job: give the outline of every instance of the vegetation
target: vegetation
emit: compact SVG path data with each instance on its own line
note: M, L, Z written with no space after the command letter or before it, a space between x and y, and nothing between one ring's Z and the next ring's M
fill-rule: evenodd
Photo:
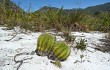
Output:
M60 68L63 66L61 65L60 61L56 60L55 62L50 62L52 63L56 66Z
M76 42L77 46L76 44L76 48L82 50L80 51L86 50L86 42L85 44L86 40L84 39L82 39L78 42Z
M80 9L81 8L66 10L68 9L64 10L62 6L60 9L54 7L46 6L37 11L33 12L30 12L30 10L31 6L28 11L29 12L24 12L19 6L18 4L18 6L13 3L9 0L0 0L0 25L6 26L8 30L9 29L12 29L17 26L18 26L22 29L33 31L38 31L42 32L46 30L55 29L56 31L60 31L64 33L63 34L62 36L64 37L66 43L69 43L74 42L75 38L75 37L70 34L73 31L95 31L110 32L110 11L108 10L96 11L93 13L86 11L88 10ZM106 7L104 6L109 7L109 3L103 5L99 5L104 8ZM96 6L94 7L98 7L100 6Z
M94 6L88 7L83 10L88 11L94 14L95 13L101 11L110 11L110 10L109 6L110 8L110 2L103 4Z
M74 42L76 38L74 35L69 35L69 36L65 38L65 42L68 43L74 43Z
M84 61L82 60L84 56L85 55L80 55L81 61L81 63Z
M86 12L79 8L77 9L71 10L67 10L63 9L63 7L60 9L52 7L47 7L47 6L43 8L42 9L35 12L30 12L30 8L28 12L25 12L9 0L4 0L0 2L0 16L1 14L0 19L0 25L3 25L8 27L8 29L11 29L15 27L16 26L21 26L19 27L27 30L36 31L42 31L50 29L57 29L55 30L63 32L63 36L67 39L66 37L68 37L72 30L73 31L83 31L94 30L98 30L102 31L107 32L110 30L110 13L108 12L96 12L93 14L92 14L88 12ZM5 3L2 2L5 1Z
M96 20L97 22L95 29L96 27L96 30L107 32L109 32L110 28L110 19L109 21L110 17L110 12L99 12L98 15L94 16L98 19Z
M33 31L38 31L42 32L45 30L54 29L63 33L63 37L65 38L65 42L68 43L74 42L75 41L75 37L69 34L73 31L95 31L110 32L110 15L110 11L108 8L110 4L110 3L104 4L103 6L89 7L91 8L82 9L78 8L76 9L66 10L61 7L60 9L53 7L47 7L47 6L35 12L30 12L30 7L28 12L24 12L21 8L13 3L9 0L0 0L0 25L6 26L8 30L9 29L12 29L17 26L18 26L22 29ZM66 60L68 56L69 56L71 51L70 47L68 47L68 45L63 42L59 42L55 43L55 39L49 34L43 34L38 38L38 42L37 46L36 51L37 54L42 56L45 55L54 60L56 61L52 63L56 65L56 66L61 67L61 65L60 61L62 61ZM82 51L86 49L86 40L84 39L82 39L78 42L76 42L76 48L81 50ZM108 44L105 46L110 46L110 33L109 32L108 40L109 38ZM84 56L80 54L81 62L83 62L82 60ZM103 51L110 51L110 48L108 48ZM105 6L108 9L106 10L105 11ZM100 11L99 9L100 7ZM91 13L92 12L94 13Z

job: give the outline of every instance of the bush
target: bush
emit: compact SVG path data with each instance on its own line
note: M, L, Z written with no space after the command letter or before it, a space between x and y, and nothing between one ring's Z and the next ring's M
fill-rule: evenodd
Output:
M110 29L110 13L108 12L101 12L96 16L95 16L97 20L95 27L96 27L96 30L101 31L108 32Z
M86 43L84 43L88 40L82 39L78 42L76 42L77 46L76 44L76 48L82 50L80 51L86 50Z
M72 41L72 44L75 40L77 38L73 35L70 35L66 37L65 40L67 43L71 43Z

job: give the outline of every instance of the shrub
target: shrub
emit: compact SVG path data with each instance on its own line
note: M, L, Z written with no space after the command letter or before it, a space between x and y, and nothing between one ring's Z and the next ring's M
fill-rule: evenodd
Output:
M76 37L74 35L70 35L66 37L65 40L67 43L71 43L72 42L73 43L74 42Z
M86 50L86 43L84 43L88 40L82 39L78 42L76 42L77 46L76 44L76 48L82 50L80 51Z
M110 13L108 12L101 12L96 16L97 22L96 26L95 24L97 30L100 31L108 32L110 29L110 19L109 21L110 17Z

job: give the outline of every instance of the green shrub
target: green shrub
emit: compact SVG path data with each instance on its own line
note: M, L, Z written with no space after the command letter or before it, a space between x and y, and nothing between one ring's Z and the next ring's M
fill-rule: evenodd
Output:
M76 42L77 46L76 44L76 48L82 50L80 51L86 50L86 43L84 43L88 40L82 39L78 42Z
M101 12L96 16L97 22L95 26L96 30L100 31L107 32L110 30L110 13L108 12Z
M73 43L74 42L76 37L74 35L70 35L66 37L65 40L67 43L71 43L72 42Z

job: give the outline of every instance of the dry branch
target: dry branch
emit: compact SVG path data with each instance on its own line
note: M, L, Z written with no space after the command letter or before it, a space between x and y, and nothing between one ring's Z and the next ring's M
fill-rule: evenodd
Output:
M15 55L14 58L15 63L20 63L17 68L17 70L19 70L20 66L22 65L24 61L30 59L30 61L33 57L20 60L16 60L16 57L24 54L28 55L30 53L25 52L24 53L20 53Z
M7 41L11 41L13 39L17 36L17 33L15 29L14 28L15 35L11 38L8 40L4 40Z

